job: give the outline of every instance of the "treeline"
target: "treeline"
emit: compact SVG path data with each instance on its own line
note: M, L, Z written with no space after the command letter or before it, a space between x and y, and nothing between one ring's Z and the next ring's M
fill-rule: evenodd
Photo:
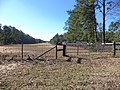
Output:
M64 30L68 31L62 35L60 35L56 34L50 41L52 43L56 44L56 42L66 41L69 42L84 41L92 43L99 42L108 43L106 42L111 42L115 41L116 42L120 42L120 15L119 17L120 11L120 0L75 0L76 2L76 3L73 10L68 10L67 12L69 16L67 22L66 20ZM112 20L110 25L105 25L109 23L106 23L106 20L112 17L116 18L113 21ZM99 22L98 23L97 18L99 18L102 17L103 21L104 22ZM97 15L102 15L98 17ZM62 40L59 39L62 38ZM107 28L105 27L108 26Z
M106 38L106 42L110 43L114 41L116 42L120 42L120 22L111 22L111 23L108 28L108 29L105 34ZM56 34L50 41L50 43L54 44L59 43L61 44L63 41L71 42L82 41L86 41L91 42L87 40L89 39L85 37L87 37L88 36L83 36L85 35L79 33L80 36L75 38L71 36L68 36L66 40L66 33L65 33L62 35ZM102 41L103 33L102 35L103 31L102 33L102 27L100 26L98 31L96 33L97 37L97 41L103 42ZM76 39L79 38L80 38L80 40Z
M20 30L19 30L14 27L5 25L3 27L0 23L0 45L13 44L21 44L19 43L29 44L40 43L44 42L44 41L40 39L36 39L31 36L27 34L26 34Z
M64 39L63 35L59 35L58 32L50 41L51 44L62 44L62 43Z

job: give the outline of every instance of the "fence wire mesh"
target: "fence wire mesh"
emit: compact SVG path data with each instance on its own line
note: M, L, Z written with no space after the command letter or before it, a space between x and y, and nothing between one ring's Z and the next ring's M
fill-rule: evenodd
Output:
M120 48L120 44L119 47L116 43L115 46L116 46L115 50L116 48L118 49L114 51L114 49L113 51L114 47L113 43L108 43L104 44L99 42L93 43L95 44L84 42L78 42L80 43L76 42L78 43L68 43L66 49L66 54L70 56L76 57L91 58L89 57L94 58L101 58L108 57L106 58L111 57L113 57L113 53L116 52L116 56L119 56L120 55L119 50L120 52L120 49L117 48Z
M29 57L32 59L34 59L48 50L56 46L54 45L52 45L48 43L41 43L39 44L23 44L23 46L22 48L22 44L18 44L8 45L0 46L0 57L1 61L3 59L13 59L11 58L18 59L22 59L23 56L23 59L27 59ZM42 58L53 58L54 60L55 56L56 48L53 49L43 55Z
M56 45L52 45L49 43L41 43L39 44L16 44L0 46L0 59L2 60L9 59L7 60L12 59L17 59L21 60L22 59L26 59L30 57L32 59L36 59L37 57L41 58L50 59L56 59L56 57L61 57L63 54L63 50L62 52L63 46L57 45L57 48ZM113 44L103 44L101 43L91 44L84 42L80 42L79 44L78 42L76 46L76 43L71 43L66 45L66 55L72 56L75 57L92 58L105 57L112 57L114 52L116 56L120 56L120 44L114 44L115 48L113 48ZM57 55L56 53L57 51Z

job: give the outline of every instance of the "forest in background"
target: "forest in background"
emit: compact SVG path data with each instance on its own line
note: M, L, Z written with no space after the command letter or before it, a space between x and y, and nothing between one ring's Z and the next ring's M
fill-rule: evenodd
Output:
M46 42L40 39L36 39L31 36L27 34L26 34L20 30L19 30L14 27L5 25L3 27L0 23L0 45L15 44L22 44L20 43L29 44L39 43Z
M50 41L50 43L54 44L59 43L61 44L64 41L70 42L83 41L92 42L90 43L99 42L111 42L115 41L116 42L120 42L120 16L119 18L120 12L120 0L75 0L76 2L76 3L73 10L69 10L67 11L69 18L68 16L68 20L66 20L64 28L65 32L63 35L59 35L58 32ZM29 44L46 42L40 39L36 39L31 36L27 34L26 34L20 30L19 30L12 26L8 26L6 25L2 26L0 23L0 43L1 45L12 44L17 44L22 43ZM113 21L111 21L110 25L109 25L106 30L106 19L111 17L116 19ZM97 14L100 14L104 22L98 23L97 18Z
M92 37L87 39L87 37L87 36L83 34L78 34L82 36L80 37L76 36L76 39L72 36L69 36L69 32L66 32L68 33L64 33L62 36L62 34L60 35L57 33L50 41L50 43L54 44L59 43L61 44L63 41L72 42L81 41L85 41L90 42L90 40L87 40L92 38ZM110 26L109 24L108 32L107 30L105 34L106 38L106 42L109 43L114 42L112 41L119 42L120 42L120 22L111 22ZM103 42L102 41L102 35L103 31L102 33L102 27L98 28L101 30L99 31L97 31L97 41ZM77 39L78 37L79 39L78 41Z
M67 12L69 16L67 22L66 20L64 30L68 31L62 35L56 34L50 41L51 43L56 44L56 40L58 42L64 41L71 42L82 41L93 42L91 43L98 42L111 42L115 41L116 42L120 42L120 16L119 18L120 10L120 0L76 0L76 4L74 5L74 9L72 10L68 10ZM100 14L104 22L98 23L97 18L97 14ZM110 18L114 19L114 21L111 21L110 25L107 27L106 26L106 20ZM62 37L62 41L61 39Z

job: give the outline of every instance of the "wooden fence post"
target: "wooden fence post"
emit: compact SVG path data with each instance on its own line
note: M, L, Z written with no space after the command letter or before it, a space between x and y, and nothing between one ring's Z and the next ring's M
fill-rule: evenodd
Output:
M79 55L79 46L77 46L77 55Z
M113 54L115 58L116 52L116 44L117 43L113 42Z
M63 45L63 56L66 56L66 45Z
M56 46L56 60L58 58L57 51L58 51L57 47L57 43Z
M21 51L21 58L23 61L23 44L22 42Z

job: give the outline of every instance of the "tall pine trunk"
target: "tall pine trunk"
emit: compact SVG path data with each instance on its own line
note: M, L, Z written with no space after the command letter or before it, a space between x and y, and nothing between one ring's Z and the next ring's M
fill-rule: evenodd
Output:
M103 0L103 43L105 43L105 0Z

